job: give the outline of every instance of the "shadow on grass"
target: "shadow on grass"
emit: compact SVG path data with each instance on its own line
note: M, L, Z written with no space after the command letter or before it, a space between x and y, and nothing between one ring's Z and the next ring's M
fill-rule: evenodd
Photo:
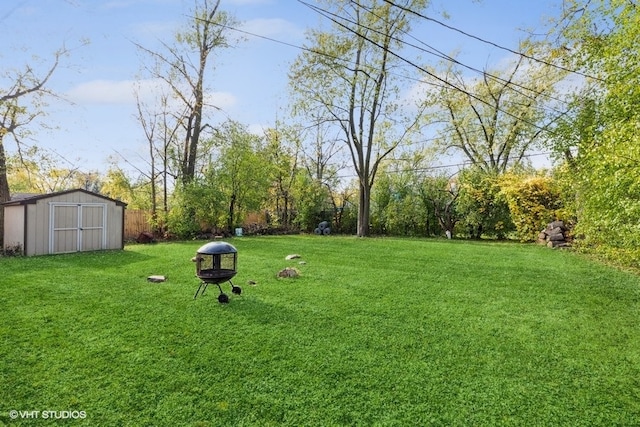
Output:
M199 296L194 303L199 304L214 304L215 306L208 309L220 309L226 316L233 317L236 323L242 323L247 326L254 325L294 325L300 323L302 314L300 311L276 302L272 302L258 296L244 294L239 296L235 295L230 295L230 302L226 304L218 303L217 298L219 293L217 287L209 287L204 296Z
M140 262L151 258L151 255L144 254L137 252L130 251L126 250L108 250L62 254L31 256L33 257L22 257L0 258L0 264L23 266L25 269L34 268L47 268L66 267L70 265L92 267L109 267L125 265Z

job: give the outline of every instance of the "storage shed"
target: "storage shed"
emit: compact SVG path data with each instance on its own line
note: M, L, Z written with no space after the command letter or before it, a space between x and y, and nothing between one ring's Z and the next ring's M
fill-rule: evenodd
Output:
M4 211L4 244L6 248L20 246L26 256L112 249L124 249L124 217L125 203L82 189L75 189L55 193L17 198L2 204Z

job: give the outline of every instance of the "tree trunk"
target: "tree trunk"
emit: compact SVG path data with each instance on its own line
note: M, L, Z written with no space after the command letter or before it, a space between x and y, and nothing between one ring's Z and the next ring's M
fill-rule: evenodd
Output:
M369 228L370 212L370 188L368 185L364 185L360 182L359 195L358 220L357 227L357 237L365 237L369 235L370 227Z
M235 209L236 196L235 194L231 196L229 207L229 209L227 223L228 231L231 235L233 232Z
M3 143L1 136L0 137L0 203L6 202L10 200L10 191L8 183L7 172L6 158ZM4 249L4 207L0 207L0 250Z
M283 226L287 229L289 229L289 200L288 194L285 190L284 193L283 191L284 195L283 203L284 201L283 220Z
M155 162L156 162L154 154L153 145L150 141L149 144L149 149L151 172L150 174L151 178L150 182L151 198L151 217L153 234L157 236L159 231L158 226L157 198L156 168Z
M161 231L163 235L167 233L167 221L169 209L168 208L168 145L165 143L164 149L163 164L163 214Z

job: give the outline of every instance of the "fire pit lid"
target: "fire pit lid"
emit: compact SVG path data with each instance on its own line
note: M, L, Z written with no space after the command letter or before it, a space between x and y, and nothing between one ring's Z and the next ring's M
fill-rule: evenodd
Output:
M236 248L230 244L225 242L210 242L200 247L197 252L199 254L216 255L220 254L237 253Z

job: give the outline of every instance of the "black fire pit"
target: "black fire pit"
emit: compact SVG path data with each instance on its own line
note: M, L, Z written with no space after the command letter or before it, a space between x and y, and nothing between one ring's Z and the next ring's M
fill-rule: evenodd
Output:
M220 293L217 300L221 303L229 303L229 297L222 291L221 284L228 281L231 285L233 294L241 294L241 288L233 285L231 279L236 275L237 257L237 251L235 247L225 242L210 242L199 248L196 255L192 260L196 262L196 276L202 281L194 296L194 300L199 294L203 295L209 284L214 284L218 286Z

